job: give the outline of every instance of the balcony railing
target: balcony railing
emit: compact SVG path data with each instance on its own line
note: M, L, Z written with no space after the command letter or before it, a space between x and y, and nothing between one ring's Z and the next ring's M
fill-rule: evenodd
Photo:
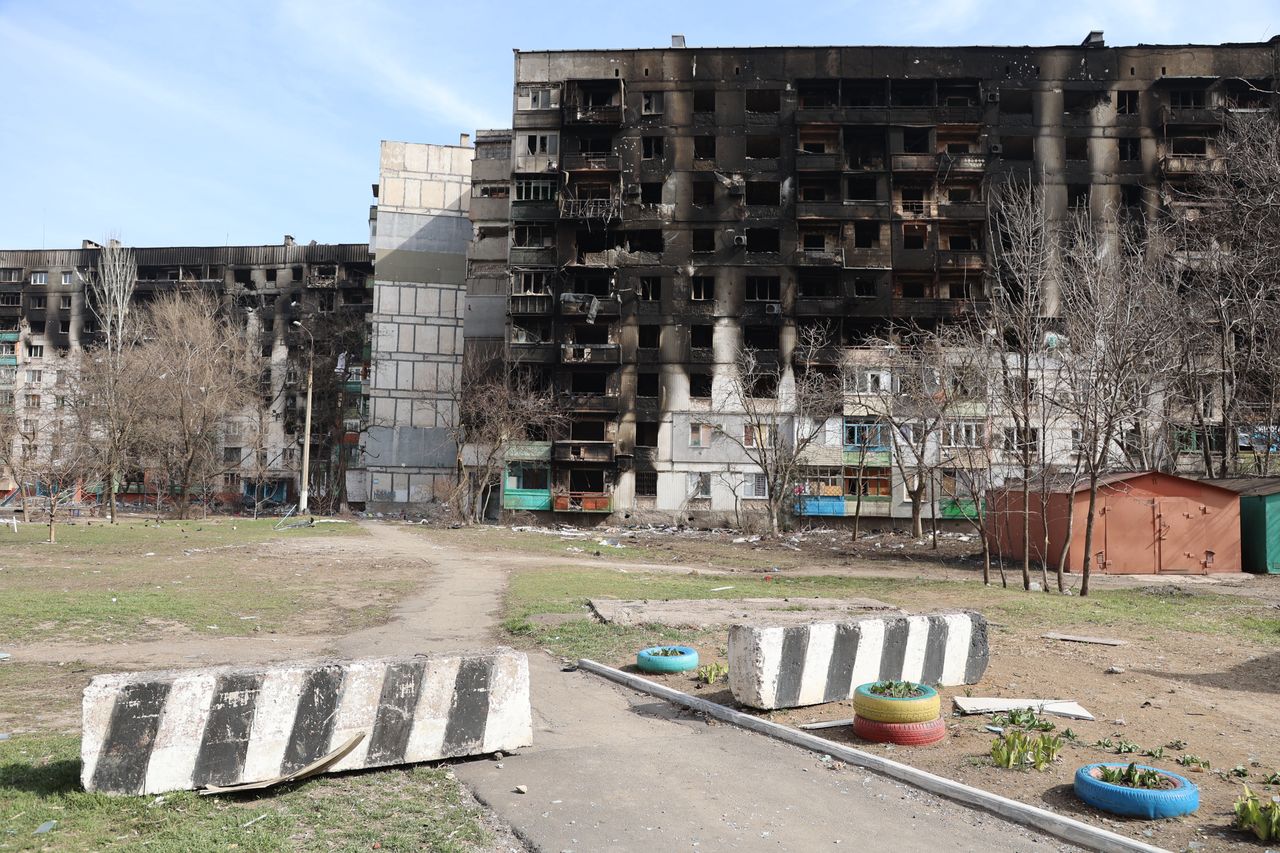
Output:
M621 105L592 106L568 104L563 107L563 117L565 125L582 124L620 124L623 119L623 109Z
M508 313L515 314L545 315L552 313L553 297L548 294L513 294L508 297Z
M896 153L891 156L891 168L896 171L935 171L938 166L938 155L923 153Z
M931 218L937 215L937 204L930 200L900 200L895 203L895 212L898 216L906 218Z
M1207 172L1222 172L1225 168L1225 161L1220 158L1203 155L1165 155L1161 162L1164 172L1168 174L1195 174Z
M612 495L607 493L585 492L565 492L553 494L553 500L554 510L565 512L600 512L607 513L612 511Z
M562 198L559 204L559 211L561 218L570 219L592 219L606 221L621 218L621 200L614 198L586 199Z
M579 344L567 343L561 345L561 362L570 364L589 363L600 363L617 364L620 359L620 350L618 344Z
M988 161L987 155L979 153L945 153L939 156L938 166L941 171L955 173L981 173L986 170Z
M792 253L791 264L797 266L844 266L844 250L838 247L819 249L799 249Z
M569 171L618 171L620 167L620 157L616 154L575 153L562 155L562 170Z
M554 442L553 447L552 457L555 461L566 462L613 462L615 451L613 442L608 441L565 440Z

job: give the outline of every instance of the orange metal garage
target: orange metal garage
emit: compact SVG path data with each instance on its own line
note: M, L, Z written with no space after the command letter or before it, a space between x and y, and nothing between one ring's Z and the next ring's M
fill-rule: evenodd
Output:
M1096 571L1112 574L1199 574L1242 571L1239 499L1235 492L1210 484L1159 472L1128 472L1105 475L1098 493L1093 543ZM1052 482L1042 495L1042 484L1033 483L1029 503L1030 551L1037 563L1047 542L1050 566L1055 566L1067 538L1069 508L1074 505L1067 571L1080 571L1083 563L1085 522L1089 498L1087 483ZM988 492L987 528L993 552L1020 561L1024 552L1021 484L1012 483Z

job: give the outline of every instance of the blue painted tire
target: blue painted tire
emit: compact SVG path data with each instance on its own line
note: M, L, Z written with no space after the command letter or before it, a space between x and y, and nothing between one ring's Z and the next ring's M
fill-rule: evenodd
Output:
M1094 777L1091 771L1102 766L1123 768L1129 765L1124 762L1085 765L1077 770L1074 779L1074 790L1078 797L1089 805L1112 814L1149 819L1158 819L1182 816L1196 811L1199 805L1199 791L1197 786L1183 776L1161 769L1138 764L1139 769L1155 771L1177 783L1176 788L1155 790L1133 788L1108 783Z
M699 657L697 651L691 647L676 645L666 645L647 648L640 651L637 655L637 666L643 671L655 673L673 673L682 672L694 669L699 665ZM655 653L667 649L677 649L681 651L681 655L671 656L659 655Z

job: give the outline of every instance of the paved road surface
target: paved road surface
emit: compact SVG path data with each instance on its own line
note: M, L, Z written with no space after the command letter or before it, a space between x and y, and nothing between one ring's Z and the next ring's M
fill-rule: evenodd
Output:
M710 725L661 701L625 689L583 672L561 673L559 662L539 653L530 654L535 746L499 760L480 759L457 764L455 774L532 848L541 851L842 851L1050 851L1070 848L1050 838L854 768L830 769L814 754L726 725ZM420 592L405 601L389 624L359 632L337 642L342 655L378 655L412 651L471 648L494 643L507 567L499 560L485 559L434 542L430 537L385 524L365 524L383 552L428 559L431 571ZM528 786L528 794L514 793L516 785Z

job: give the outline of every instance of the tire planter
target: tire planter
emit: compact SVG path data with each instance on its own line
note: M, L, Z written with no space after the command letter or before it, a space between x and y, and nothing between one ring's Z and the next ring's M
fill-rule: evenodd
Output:
M643 671L654 673L673 673L682 672L694 669L699 665L699 657L697 651L691 647L675 645L666 645L647 648L640 651L637 655L637 667ZM656 653L668 649L680 649L681 655L661 655Z
M1104 782L1091 774L1099 767L1128 767L1128 762L1114 762L1103 764L1096 763L1079 767L1074 778L1074 790L1078 797L1089 805L1112 814L1149 819L1156 819L1176 817L1196 811L1199 805L1199 791L1196 785L1183 776L1161 769L1138 764L1139 769L1156 771L1177 784L1174 788L1153 790L1133 788Z
M906 723L893 723L876 721L855 716L853 727L854 733L864 740L880 743L891 743L901 745L927 745L939 742L946 736L946 722L940 717L930 721Z
M859 686L856 690L853 699L853 703L856 716L871 721L890 723L909 723L926 722L940 718L940 700L936 690L928 685L918 685L923 692L921 696L904 698L894 698L876 695L870 692L873 682Z

